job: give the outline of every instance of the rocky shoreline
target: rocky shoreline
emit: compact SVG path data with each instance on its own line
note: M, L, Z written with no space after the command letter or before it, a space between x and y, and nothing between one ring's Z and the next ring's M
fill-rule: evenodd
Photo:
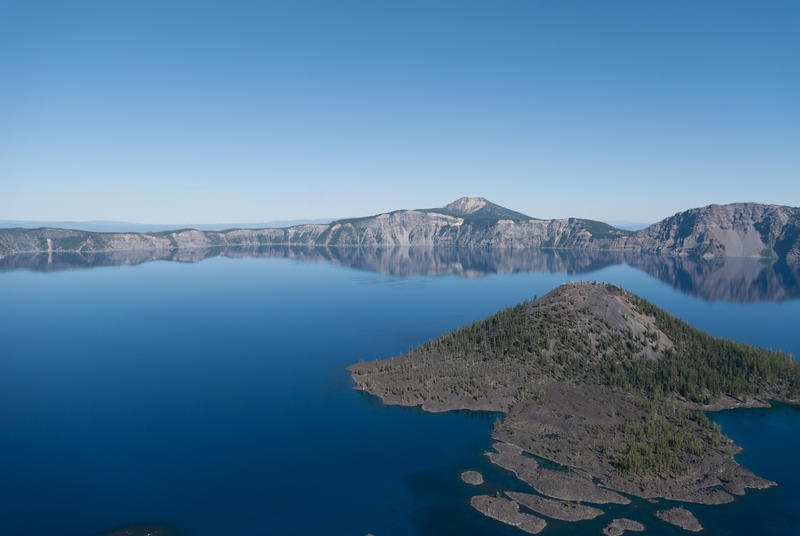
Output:
M470 506L486 516L511 526L514 526L529 534L537 534L543 530L547 524L545 521L539 518L519 511L519 506L515 501L498 497L479 495L472 498L470 502Z
M524 455L524 451L520 448L508 443L497 442L493 446L497 453L486 453L493 463L514 473L516 477L529 485L535 490L542 495L563 501L586 502L597 504L629 504L630 500L616 492L599 486L594 483L590 475L573 470L567 471L556 471L541 468L539 463L533 458Z
M507 496L519 504L537 513L546 517L562 521L573 522L593 519L603 514L603 510L581 504L577 502L549 499L539 496L530 494L515 492L506 492Z

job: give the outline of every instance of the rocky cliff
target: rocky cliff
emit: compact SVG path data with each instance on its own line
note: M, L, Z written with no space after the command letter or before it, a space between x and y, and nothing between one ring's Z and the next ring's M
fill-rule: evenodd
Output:
M614 243L612 249L710 257L777 257L795 261L800 260L800 209L785 206L750 203L738 203L726 205L712 205L678 213Z
M636 233L615 228L601 222L576 218L541 220L495 205L482 198L464 198L439 209L402 210L370 217L335 221L326 225L302 225L278 229L199 231L190 229L153 233L96 233L53 228L0 230L0 257L17 253L155 251L226 246L249 247L273 245L382 247L387 246L437 246L493 248L547 248L659 253L674 256L780 257L792 262L800 262L800 209L750 203L710 206L679 213Z

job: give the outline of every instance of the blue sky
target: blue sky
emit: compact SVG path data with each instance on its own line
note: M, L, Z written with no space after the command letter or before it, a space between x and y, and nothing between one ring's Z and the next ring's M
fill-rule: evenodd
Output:
M714 203L752 201L800 206L800 4L796 2L760 2L372 1L349 2L198 2L0 2L0 220L118 220L151 223L216 223L358 216L396 209L440 206L462 196L481 196L532 216L654 221L683 209Z

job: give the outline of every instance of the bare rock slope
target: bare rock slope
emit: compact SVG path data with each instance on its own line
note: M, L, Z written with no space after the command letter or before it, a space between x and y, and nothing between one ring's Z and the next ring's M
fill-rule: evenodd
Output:
M251 247L275 245L380 247L385 246L443 246L497 248L548 248L650 252L681 256L686 255L748 257L778 257L800 263L800 209L750 203L720 206L714 205L677 214L636 233L615 228L602 222L576 218L541 220L501 207L482 198L462 198L444 207L436 209L401 210L369 217L335 221L324 225L309 224L277 229L235 229L223 231L200 231L189 229L151 233L99 233L53 228L0 230L0 257L18 253L156 251L222 246Z
M733 257L779 257L797 261L800 257L800 209L783 206L752 203L738 203L726 205L714 205L688 210L667 218L626 238L616 241L614 249L621 245L623 249L672 254L714 257L726 256Z

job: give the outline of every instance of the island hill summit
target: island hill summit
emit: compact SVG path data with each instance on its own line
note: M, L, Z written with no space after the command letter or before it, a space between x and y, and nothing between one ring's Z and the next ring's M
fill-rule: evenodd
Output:
M418 407L435 412L462 409L501 412L493 430L494 452L487 453L492 462L510 471L539 494L508 492L503 496L476 495L470 504L486 515L535 534L546 526L543 519L519 512L519 505L554 519L577 521L603 515L604 509L581 504L629 503L625 495L706 504L728 503L749 488L766 488L776 484L759 478L737 463L733 456L742 450L701 412L740 407L767 407L771 400L797 404L800 393L800 366L787 354L711 337L638 297L616 286L587 283L565 283L541 298L506 309L486 319L445 334L397 357L348 366L357 389L379 397L387 404ZM700 526L687 510L680 508L657 511L656 516L692 530ZM467 483L480 484L483 478L470 471L462 477Z
M577 218L542 220L499 206L482 198L462 198L441 208L395 211L368 217L340 220L327 224L310 224L281 228L202 231L188 229L150 233L102 233L50 228L0 230L0 257L18 253L153 251L217 247L255 247L273 245L321 246L433 246L499 248L550 248L650 253L680 256L781 258L793 263L800 262L800 209L786 206L745 203L705 206L676 214L637 232L618 229L602 222Z

